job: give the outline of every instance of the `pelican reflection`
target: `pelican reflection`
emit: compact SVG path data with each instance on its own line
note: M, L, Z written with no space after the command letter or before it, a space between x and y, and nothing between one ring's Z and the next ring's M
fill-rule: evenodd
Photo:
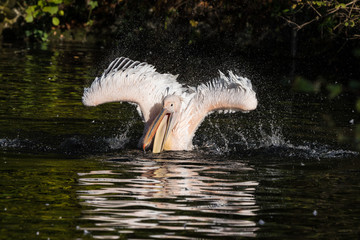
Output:
M91 230L96 232L103 231L125 232L130 235L139 229L157 229L160 238L164 238L172 231L180 231L175 233L185 237L183 231L195 232L200 236L254 236L257 229L256 223L252 220L258 209L255 199L255 192L258 182L246 180L246 176L252 169L241 163L235 163L231 166L222 162L205 161L197 161L193 159L174 159L170 160L162 159L150 159L122 162L111 161L113 170L102 170L85 173L79 173L79 181L81 188L78 193L81 204L87 206L87 210L83 214L84 219L94 221L95 225Z

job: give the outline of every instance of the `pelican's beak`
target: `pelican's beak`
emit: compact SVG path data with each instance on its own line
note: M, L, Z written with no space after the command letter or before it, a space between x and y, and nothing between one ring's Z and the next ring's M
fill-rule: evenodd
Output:
M174 114L165 108L163 108L154 121L150 126L144 138L143 143L143 150L145 150L151 143L155 135L155 137L153 145L153 153L159 153L163 151L163 148L169 134L172 130L174 126Z

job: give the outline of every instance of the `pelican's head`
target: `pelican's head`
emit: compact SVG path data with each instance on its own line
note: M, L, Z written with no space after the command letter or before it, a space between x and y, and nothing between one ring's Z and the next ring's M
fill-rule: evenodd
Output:
M151 124L144 138L143 143L143 149L145 150L151 143L155 135L153 146L153 152L158 153L162 151L167 140L169 135L173 129L177 120L177 118L181 108L181 100L180 96L174 95L169 95L164 98L163 103L163 107L162 109L155 119Z

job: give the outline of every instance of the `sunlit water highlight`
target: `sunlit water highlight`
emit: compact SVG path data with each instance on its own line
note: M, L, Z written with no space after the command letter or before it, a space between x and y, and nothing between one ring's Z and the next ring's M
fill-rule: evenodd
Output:
M82 204L93 209L84 211L83 219L95 221L97 226L90 229L96 233L100 231L121 232L123 228L129 233L135 231L150 229L161 232L150 236L156 238L177 238L175 232L180 231L186 231L189 238L195 233L202 233L206 236L255 236L258 228L253 218L259 208L256 204L255 197L255 192L258 182L246 180L247 172L254 170L239 162L232 164L232 171L239 172L236 178L229 179L229 166L223 162L215 162L203 159L199 159L191 153L180 153L180 158L174 154L170 155L171 159L150 159L146 158L134 159L110 159L106 161L114 167L126 168L126 173L122 170L114 171L93 171L86 173L79 173L79 183L84 189L77 192Z

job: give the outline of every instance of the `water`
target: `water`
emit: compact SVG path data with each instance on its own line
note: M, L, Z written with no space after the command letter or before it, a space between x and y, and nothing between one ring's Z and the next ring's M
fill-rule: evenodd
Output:
M357 239L360 235L359 185L360 177L359 154L349 145L340 144L337 138L351 134L358 119L350 100L345 97L334 101L327 99L323 93L315 96L292 92L284 82L283 66L270 65L220 53L217 57L204 55L198 56L182 50L173 62L165 61L155 51L142 54L140 58L156 65L163 72L181 73L180 82L194 84L197 80L204 81L216 76L218 68L223 71L231 68L252 79L257 89L260 104L258 110L247 114L211 114L199 129L194 140L196 148L193 152L168 152L157 155L135 149L142 132L142 123L134 107L128 104L109 104L93 108L84 108L80 101L84 85L88 86L96 74L105 68L115 54L129 53L129 50L107 50L103 48L74 44L69 45L14 46L4 44L0 51L0 239L239 239L248 237L274 239Z

